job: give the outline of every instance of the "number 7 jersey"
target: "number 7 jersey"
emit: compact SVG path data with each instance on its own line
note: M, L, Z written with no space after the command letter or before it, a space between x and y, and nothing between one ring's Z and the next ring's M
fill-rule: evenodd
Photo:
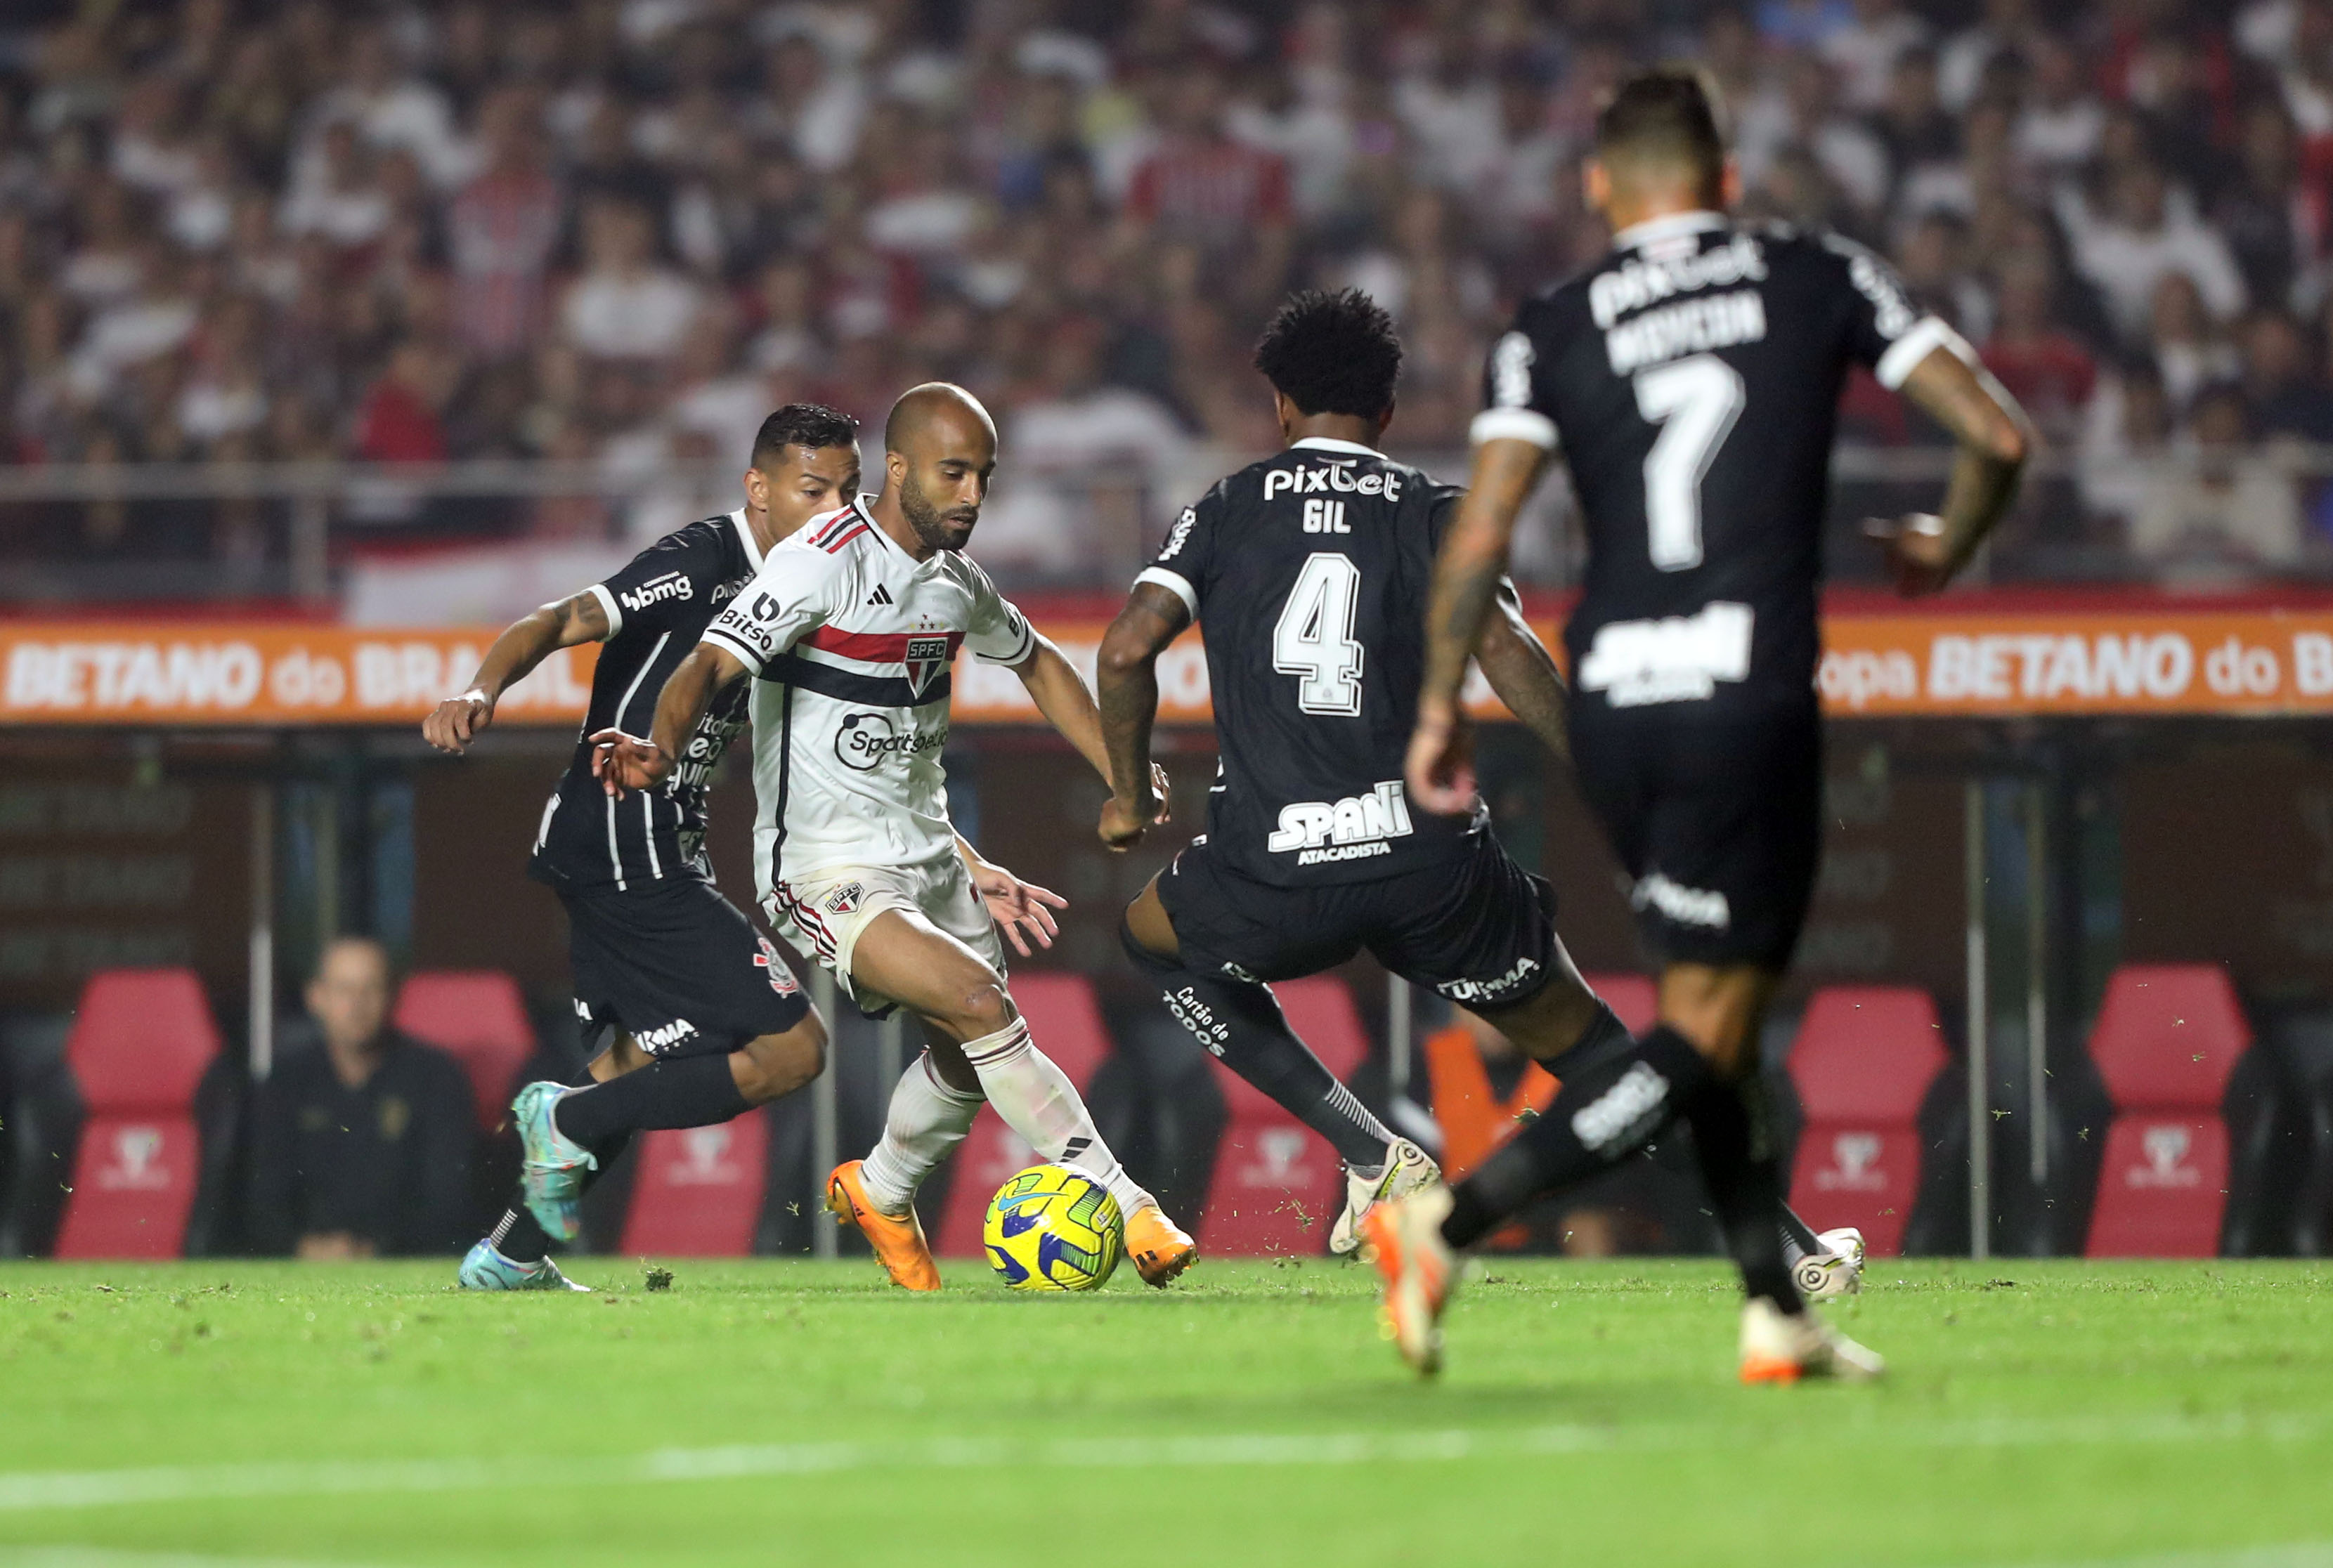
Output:
M1482 824L1411 810L1401 779L1422 675L1424 614L1435 552L1460 491L1355 443L1310 437L1222 480L1180 517L1156 561L1137 578L1174 591L1201 623L1221 760L1209 806L1208 843L1225 865L1271 885L1293 886L1375 879L1435 864L1453 855Z
M1915 312L1897 277L1873 253L1835 235L1734 223L1711 211L1658 219L1622 232L1612 252L1585 274L1528 301L1489 359L1486 410L1474 422L1474 439L1520 438L1566 454L1590 545L1582 598L1566 631L1577 702L1612 708L1659 708L1681 721L1810 704L1819 650L1817 603L1837 402L1849 365L1863 363L1892 391L1934 348L1967 349L1941 320Z

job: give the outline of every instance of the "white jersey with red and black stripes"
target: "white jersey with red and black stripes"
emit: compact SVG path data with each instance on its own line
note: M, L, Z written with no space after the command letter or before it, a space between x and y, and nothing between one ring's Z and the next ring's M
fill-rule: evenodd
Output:
M756 575L702 637L741 660L757 679L753 703L758 893L765 902L786 882L831 866L914 866L954 852L940 755L948 734L952 663L960 646L994 663L1019 664L1035 647L1035 632L978 566L957 552L941 551L918 562L876 525L863 501L814 521L767 553Z

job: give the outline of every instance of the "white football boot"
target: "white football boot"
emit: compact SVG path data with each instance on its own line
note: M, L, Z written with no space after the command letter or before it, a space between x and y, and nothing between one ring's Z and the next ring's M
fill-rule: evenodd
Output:
M1740 1378L1744 1383L1794 1382L1805 1378L1830 1377L1847 1381L1867 1381L1879 1377L1885 1372L1885 1359L1841 1334L1823 1318L1809 1311L1787 1316L1763 1297L1744 1304L1740 1337Z
M1333 1225L1329 1244L1331 1256L1352 1257L1362 1245L1361 1223L1368 1209L1378 1203L1398 1200L1443 1183L1439 1164L1417 1144L1407 1139L1397 1139L1387 1146L1386 1162L1378 1177L1373 1181L1354 1174L1348 1169L1348 1201Z
M1859 1293L1867 1248L1860 1230L1854 1228L1841 1228L1819 1233L1817 1239L1826 1249L1802 1257L1793 1267L1793 1279L1804 1298L1817 1302L1831 1301Z

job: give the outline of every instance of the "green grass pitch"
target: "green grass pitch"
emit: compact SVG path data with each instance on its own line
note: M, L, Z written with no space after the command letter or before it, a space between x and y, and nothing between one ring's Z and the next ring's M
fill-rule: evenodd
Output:
M1965 1564L2022 1563L2333 1564L2333 1267L2304 1263L1874 1262L1869 1290L1839 1315L1895 1364L1881 1386L1744 1390L1731 1381L1734 1289L1712 1261L1493 1262L1454 1309L1446 1378L1420 1386L1374 1334L1372 1275L1323 1261L1205 1264L1168 1292L1144 1290L1128 1269L1094 1296L1010 1296L976 1266L951 1266L944 1294L917 1298L886 1288L869 1263L673 1261L673 1287L649 1293L637 1260L580 1259L597 1296L468 1296L447 1289L452 1264L0 1265L0 1564L342 1563L1267 1564Z

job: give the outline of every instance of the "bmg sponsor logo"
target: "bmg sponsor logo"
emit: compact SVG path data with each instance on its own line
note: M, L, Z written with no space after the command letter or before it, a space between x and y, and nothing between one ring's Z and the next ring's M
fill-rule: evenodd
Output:
M633 588L619 591L616 597L625 609L638 614L658 603L671 599L686 600L694 597L694 587L689 578L676 570L650 579Z

